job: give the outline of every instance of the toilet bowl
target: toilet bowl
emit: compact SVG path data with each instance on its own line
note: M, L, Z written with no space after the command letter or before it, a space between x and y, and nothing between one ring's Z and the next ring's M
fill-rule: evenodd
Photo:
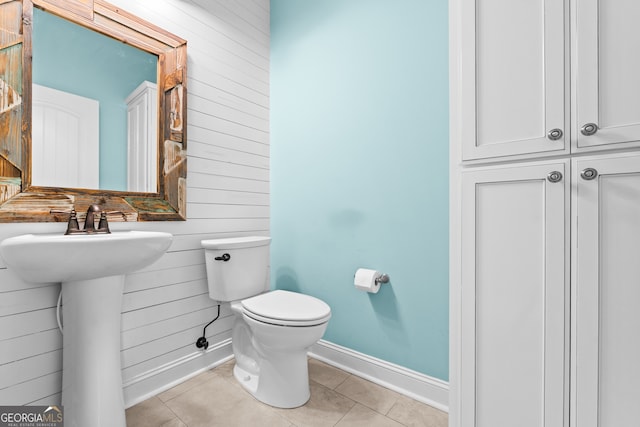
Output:
M211 239L201 241L205 251L210 298L220 302L229 302L235 318L232 334L232 345L235 358L234 377L255 398L269 405L282 408L291 408L303 405L310 397L307 354L308 349L323 336L331 315L330 307L324 302L314 297L284 290L267 291L268 251L269 237L244 237L243 238Z

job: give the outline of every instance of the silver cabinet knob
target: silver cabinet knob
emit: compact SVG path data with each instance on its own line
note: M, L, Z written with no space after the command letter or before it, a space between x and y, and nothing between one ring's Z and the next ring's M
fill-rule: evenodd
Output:
M549 174L547 176L548 181L553 182L551 183L556 183L562 180L563 176L561 172L559 171L551 171L553 172L549 172Z
M563 131L561 129L557 128L550 130L547 135L548 138L553 141L561 139L563 135Z
M586 136L589 136L595 134L598 130L599 129L597 124L593 123L586 123L588 124L583 125L581 129L581 133Z
M585 180L591 180L595 179L598 175L598 173L596 169L592 168L586 168L580 172L580 176Z

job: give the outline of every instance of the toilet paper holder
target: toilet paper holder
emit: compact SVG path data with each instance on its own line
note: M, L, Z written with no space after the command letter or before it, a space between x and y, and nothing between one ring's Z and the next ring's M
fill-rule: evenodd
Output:
M388 283L390 279L388 275L384 273L379 276L380 277L375 278L375 282L380 284L387 283Z
M380 272L376 270L363 268L359 268L355 273L353 282L356 289L370 293L375 294L379 291L381 284L388 283L390 279L389 275Z

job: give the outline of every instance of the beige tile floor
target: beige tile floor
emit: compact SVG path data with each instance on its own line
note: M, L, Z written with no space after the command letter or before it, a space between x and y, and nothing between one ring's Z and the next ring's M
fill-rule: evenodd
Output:
M256 400L235 381L232 372L234 360L227 362L126 410L127 427L209 427L213 426L236 427L311 427L335 426L340 427L398 427L403 426L444 427L448 426L448 415L443 412L314 359L309 359L311 398L304 406L292 409L273 408Z

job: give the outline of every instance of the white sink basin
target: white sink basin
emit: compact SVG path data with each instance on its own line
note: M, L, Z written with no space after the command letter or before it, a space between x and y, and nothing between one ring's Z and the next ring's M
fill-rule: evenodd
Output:
M130 273L151 264L162 256L171 244L172 235L168 233L147 231L126 231L107 234L66 235L58 234L28 234L6 239L0 243L0 254L8 266L25 281L39 283L77 281Z
M55 234L31 234L8 238L0 243L0 254L10 269L14 270L24 281L40 283L61 282L62 298L62 316L64 320L62 402L64 407L65 427L126 427L122 384L120 352L121 348L121 320L122 298L126 274L145 267L160 258L170 246L173 235L163 232L127 231L108 234L69 235Z

